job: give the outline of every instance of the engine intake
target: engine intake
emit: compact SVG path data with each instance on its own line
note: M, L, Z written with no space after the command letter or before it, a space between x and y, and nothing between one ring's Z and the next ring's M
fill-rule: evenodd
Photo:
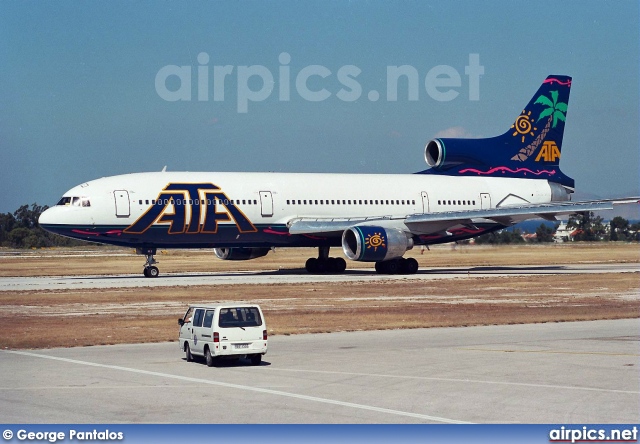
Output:
M485 165L488 151L485 148L486 144L494 139L472 139L450 138L439 138L434 139L427 143L424 155L426 163L432 168L438 170L447 170L454 167L462 165Z
M214 253L219 259L236 261L247 260L258 258L267 255L271 248L240 248L214 248Z
M407 250L413 248L413 242L412 238L407 236L404 231L397 229L387 229L376 226L355 226L344 231L342 238L342 245L345 255L351 260L357 261L374 262L387 260L402 257Z

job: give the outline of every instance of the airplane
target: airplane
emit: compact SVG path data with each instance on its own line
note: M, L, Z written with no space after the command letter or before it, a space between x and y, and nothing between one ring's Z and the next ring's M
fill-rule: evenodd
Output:
M330 247L340 247L347 258L354 261L374 262L376 272L386 274L410 274L418 272L418 261L403 255L415 246L460 241L505 228L531 218L554 220L559 216L614 208L613 204L638 202L638 198L571 202L576 185L559 168L572 77L552 74L546 78L536 93L508 130L500 136L481 139L435 138L427 143L424 154L428 169L412 174L369 174L178 172L147 172L106 177L80 184L66 192L57 204L41 214L39 224L45 230L75 239L134 248L147 258L143 270L144 277L157 277L159 273L154 256L159 248L212 248L217 257L224 260L248 260L264 256L274 247L317 247L319 256L307 259L305 267L309 273L342 273L347 268L343 257L329 257Z

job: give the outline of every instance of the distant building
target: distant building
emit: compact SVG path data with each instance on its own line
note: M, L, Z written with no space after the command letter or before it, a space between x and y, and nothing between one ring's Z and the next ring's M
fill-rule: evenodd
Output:
M583 230L575 229L568 229L566 222L561 222L554 234L554 242L562 242L573 241L576 235L580 233Z

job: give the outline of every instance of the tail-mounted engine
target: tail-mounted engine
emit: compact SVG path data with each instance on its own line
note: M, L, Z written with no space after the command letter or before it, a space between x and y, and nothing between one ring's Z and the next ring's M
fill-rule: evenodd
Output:
M402 257L407 250L413 248L413 240L403 231L399 229L390 229L374 226L355 226L344 231L342 238L342 245L344 253L350 260L370 262L382 261Z
M462 165L481 165L485 163L488 155L487 150L482 149L486 139L459 139L453 138L445 139L439 138L429 141L425 148L425 162L432 168L439 170L447 170L454 167Z
M214 253L219 259L236 261L247 260L258 258L267 255L271 248L214 248Z

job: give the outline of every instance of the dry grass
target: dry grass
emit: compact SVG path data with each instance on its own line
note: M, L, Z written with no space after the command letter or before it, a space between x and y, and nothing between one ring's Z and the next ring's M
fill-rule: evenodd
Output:
M520 277L467 277L431 281L426 286L424 281L381 281L375 282L248 285L86 290L78 291L0 292L0 321L4 327L0 332L0 346L11 348L34 348L142 342L173 341L177 336L177 318L183 314L189 303L223 300L249 300L262 304L271 334L285 334L382 329L550 322L638 317L640 312L639 277L636 273L612 274L559 275Z
M457 246L445 245L433 247L428 252L416 247L405 256L418 259L421 268L450 266L523 265L538 265L615 262L619 263L640 262L640 247L636 244L614 243L567 243L563 244L511 246L494 247L490 246ZM26 253L0 249L0 276L37 276L113 274L142 273L144 257L136 255L131 249L101 248L97 247L89 249L48 249L32 250ZM211 250L161 250L156 257L160 262L159 267L162 273L203 272L250 270L302 269L307 258L317 255L316 250L309 248L294 249L278 249L264 257L249 261L222 261L217 259ZM348 268L374 268L370 263L348 262ZM331 252L338 257L342 254L337 247Z

